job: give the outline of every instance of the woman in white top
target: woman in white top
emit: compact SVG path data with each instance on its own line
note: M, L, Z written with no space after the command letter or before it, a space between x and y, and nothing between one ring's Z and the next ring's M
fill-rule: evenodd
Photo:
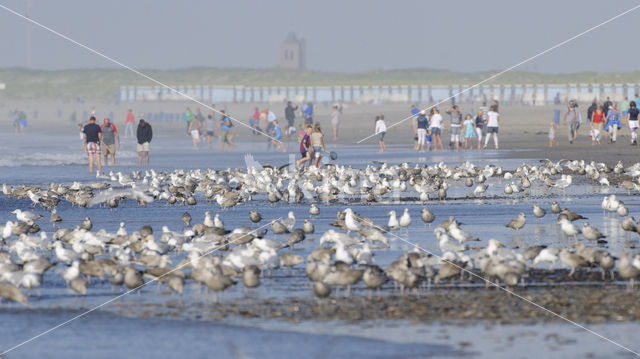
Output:
M433 151L437 151L438 144L439 142L441 150L444 150L441 138L441 134L443 127L442 121L442 117L439 112L438 108L433 108L431 117L429 123L429 128L431 132L432 136L433 147Z
M376 116L375 123L375 132L378 136L379 140L379 145L380 149L379 152L383 152L386 150L386 146L384 142L384 137L386 133L387 128L386 125L384 121L384 115L379 115L381 116Z
M487 114L487 134L485 140L484 148L486 149L490 138L493 134L494 139L495 149L498 149L498 139L499 117L499 113L496 111L495 106L492 106Z

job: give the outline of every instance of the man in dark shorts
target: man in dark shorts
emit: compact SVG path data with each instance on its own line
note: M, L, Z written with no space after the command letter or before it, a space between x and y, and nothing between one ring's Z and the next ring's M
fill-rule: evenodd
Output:
M83 151L88 154L89 158L89 173L93 173L93 164L95 159L97 167L97 171L99 175L101 168L101 162L100 153L101 155L100 143L102 136L100 126L96 124L96 118L92 116L90 120L89 124L85 125L83 131L83 136L84 140L83 147Z

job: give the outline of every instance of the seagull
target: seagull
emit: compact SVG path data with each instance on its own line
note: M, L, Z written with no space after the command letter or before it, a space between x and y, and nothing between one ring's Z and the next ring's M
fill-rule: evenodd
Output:
M590 264L582 257L572 252L565 248L560 251L559 256L560 260L567 266L571 268L569 275L570 278L574 273L576 268L581 267L586 267Z
M568 220L572 222L581 219L587 219L587 218L583 216L571 211L566 208L563 208L561 212L561 213L566 215Z
M506 227L514 229L517 231L521 229L525 225L526 221L526 217L524 213L520 211L517 218L511 220L506 226Z
M391 229L399 229L400 227L400 225L396 217L396 213L395 210L392 210L386 214L389 216L388 227Z
M310 216L311 215L318 215L319 213L319 209L315 203L312 203L309 209Z
M91 220L89 217L85 217L82 221L80 225L81 228L87 231L89 231L92 229L93 225Z
M313 234L315 229L313 223L308 219L305 219L303 225L302 224L302 229L305 234Z
M57 211L55 207L54 207L51 212L50 221L52 223L58 223L62 221L62 217L61 216L57 214Z
M119 228L116 233L117 236L127 236L127 232L125 228L125 223L120 221Z
M471 235L468 233L459 228L457 221L452 221L448 228L449 234L449 235L461 243L463 243L467 241L479 241L480 239Z
M561 212L561 209L557 201L553 201L551 205L551 211L553 214L557 214Z
M585 222L583 223L582 234L589 240L598 240L602 238L606 238L606 236L601 233L600 232L597 228L590 226L589 223Z
M545 216L546 212L545 210L536 204L533 205L533 210L534 216L538 219L539 219Z
M255 210L251 210L250 215L250 219L253 223L257 223L261 221L262 217L259 212L258 212Z
M562 175L560 179L555 182L554 182L552 186L563 190L563 192L571 185L573 178L571 175Z
M426 227L427 222L429 225L429 227L434 220L435 220L435 215L426 207L422 209L421 216L422 221L425 223L425 229Z
M203 223L206 227L215 227L213 219L211 217L211 213L210 211L206 211L205 213L205 217Z
M577 239L577 235L579 232L578 228L566 218L563 217L556 223L561 225L561 229L562 231L567 237L572 236L576 239Z
M448 251L453 252L462 252L468 250L467 246L450 241L445 229L441 227L437 227L434 232L439 243L438 244L440 249L443 253Z
M355 217L355 215L351 209L352 208L347 208L345 211L345 225L348 231L359 231L362 227Z
M32 223L39 219L43 217L44 216L28 211L23 211L19 209L16 209L10 213L15 214L17 219L22 222L27 223Z
M288 231L291 231L295 225L296 219L295 214L293 211L289 211L288 213L288 217L281 220L282 224L283 224L287 227Z
M541 262L549 262L551 263L549 269L550 270L552 270L555 263L558 259L559 249L557 248L545 248L540 251L540 252L534 259L533 264L534 266Z
M185 225L185 227L189 227L192 219L191 215L187 212L184 212L181 218L183 222Z
M399 220L399 223L400 227L406 227L408 232L408 227L411 223L411 219L408 208L405 208L403 213Z
M217 212L213 220L213 227L222 228L224 228L224 224L223 222L220 218L218 213ZM290 227L289 229L291 229Z

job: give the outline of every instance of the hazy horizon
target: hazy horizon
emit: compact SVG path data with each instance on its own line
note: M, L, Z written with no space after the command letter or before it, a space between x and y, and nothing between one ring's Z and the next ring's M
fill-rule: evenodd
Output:
M395 2L358 0L344 3L334 0L310 3L290 0L266 3L255 0L236 3L198 0L183 4L166 1L143 0L131 3L121 0L105 2L31 0L29 17L134 68L158 70L177 70L205 67L228 69L270 69L277 66L279 43L292 31L307 41L307 68L312 71L354 73L381 70L431 69L466 73L500 71L637 5L637 1L625 0L610 4L594 1L569 1L557 2L546 0L530 3L495 0L456 3L409 0ZM626 38L634 38L635 24L640 16L639 9L516 69L538 73L629 72L637 70L636 59L638 52ZM119 67L0 8L1 34L4 51L0 64L3 69L21 67L37 70L110 69ZM3 5L25 14L28 0L6 0ZM29 66L27 42L29 36L31 45Z

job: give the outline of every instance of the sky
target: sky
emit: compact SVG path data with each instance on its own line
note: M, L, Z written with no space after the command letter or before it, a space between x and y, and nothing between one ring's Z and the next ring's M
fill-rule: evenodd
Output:
M279 45L291 30L307 41L307 69L338 72L415 68L429 68L469 72L505 69L517 63L639 4L636 0L597 1L551 0L522 1L502 0L421 1L417 0L325 0L321 1L287 0L182 1L150 0L30 0L29 15L33 19L129 66L141 69L175 69L201 66L212 67L268 68L277 66ZM552 73L584 71L639 71L640 50L637 45L640 13L638 9L518 68L522 70ZM17 67L51 70L81 68L117 68L117 66L0 8L0 42L2 46L0 68ZM24 14L29 0L0 0L0 4Z

